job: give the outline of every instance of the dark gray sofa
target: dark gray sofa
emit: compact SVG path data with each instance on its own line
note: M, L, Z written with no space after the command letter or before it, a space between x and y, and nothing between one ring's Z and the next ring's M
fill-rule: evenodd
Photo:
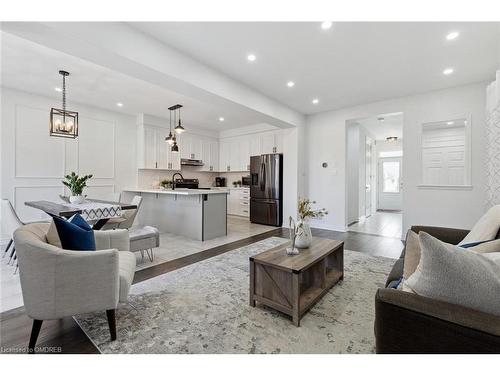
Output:
M500 317L449 303L440 301L391 288L402 276L405 250L396 262L386 282L386 287L377 291L375 298L375 325L376 353L500 353ZM423 231L447 243L458 244L467 234L468 230L423 226L414 226L411 230L417 232Z

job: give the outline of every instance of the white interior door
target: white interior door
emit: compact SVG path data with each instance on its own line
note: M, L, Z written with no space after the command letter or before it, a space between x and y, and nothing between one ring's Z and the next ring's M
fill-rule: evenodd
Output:
M365 144L365 217L371 216L372 208L372 148L372 140L367 137Z
M378 209L389 210L401 210L402 206L402 159L399 157L395 158L380 158L378 165L379 170L378 175Z

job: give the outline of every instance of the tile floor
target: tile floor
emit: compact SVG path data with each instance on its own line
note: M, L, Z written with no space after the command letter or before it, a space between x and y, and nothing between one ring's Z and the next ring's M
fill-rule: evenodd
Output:
M228 216L228 232L227 236L205 241L200 241L189 239L185 237L166 233L160 235L160 247L154 249L154 259L152 263L145 254L144 259L141 258L140 252L136 253L136 258L137 270L147 268L162 263L176 259L199 252L255 235L276 229L275 227L251 223L248 218L233 216Z
M277 229L274 227L250 223L247 218L232 216L228 216L228 236L222 237L202 242L166 233L160 235L160 247L154 249L154 261L151 263L146 254L142 260L140 252L136 252L137 270L144 269L162 263L176 259L218 246L258 234ZM19 278L19 274L14 275L14 271L15 267L8 265L8 255L1 260L0 313L23 305L22 295Z
M401 238L402 234L402 212L394 212L378 211L369 217L351 225L348 227L348 231L363 233L374 234L388 237Z

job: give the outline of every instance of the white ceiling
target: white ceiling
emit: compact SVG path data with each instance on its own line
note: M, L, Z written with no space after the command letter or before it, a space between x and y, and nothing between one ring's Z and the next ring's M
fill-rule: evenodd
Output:
M72 103L79 103L132 115L144 113L165 118L169 116L168 107L178 103L183 104L182 114L183 124L186 128L190 126L219 131L263 122L263 117L254 111L229 109L227 107L210 105L128 76L64 53L46 47L2 31L2 57L1 82L2 86L16 89L54 98L54 105L60 104L61 93L55 91L55 87L61 87L62 77L57 73L61 68L71 73L67 80L68 98L68 108ZM117 101L125 104L121 108L116 105ZM218 121L221 116L225 118L224 122ZM168 126L167 120L164 126Z
M403 113L394 113L390 114L381 114L377 116L372 117L354 121L359 124L374 135L376 140L386 140L387 137L398 137L398 139L402 139L403 135ZM383 121L379 120L379 118L383 118Z
M418 23L360 22L337 23L329 30L321 30L320 23L302 22L266 22L230 23L216 22L206 23L172 22L150 23L139 22L129 24L133 27L249 86L303 113L308 114L386 99L492 79L500 61L500 23L468 23L422 22ZM456 40L446 41L445 34L455 30L461 33ZM448 67L454 67L455 73L449 76L442 75L442 70ZM248 62L246 57L251 52L258 58L252 63ZM291 89L285 85L288 80L294 80L295 86ZM314 98L319 98L319 104L314 105L310 102Z

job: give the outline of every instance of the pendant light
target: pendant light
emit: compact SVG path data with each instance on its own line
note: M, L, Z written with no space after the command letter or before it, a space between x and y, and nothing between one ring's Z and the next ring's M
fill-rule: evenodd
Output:
M182 107L182 105L177 105L177 107L179 111L179 117L178 124L174 129L177 134L180 134L184 132L185 130L183 126L181 125L181 121L180 110ZM175 122L174 123L175 125Z
M170 129L168 137L165 138L165 140L169 145L173 145L174 142L174 138L172 134L172 111L169 111L170 117L169 123Z
M66 71L60 70L59 73L62 77L63 81L62 94L62 109L52 108L50 112L49 132L50 136L68 138L76 138L78 135L78 112L70 111L66 109L66 78L70 73Z
M177 153L179 152L179 148L177 144L177 140L175 132L172 138L172 143L171 152L173 153ZM174 108L174 125L176 121L176 113Z

